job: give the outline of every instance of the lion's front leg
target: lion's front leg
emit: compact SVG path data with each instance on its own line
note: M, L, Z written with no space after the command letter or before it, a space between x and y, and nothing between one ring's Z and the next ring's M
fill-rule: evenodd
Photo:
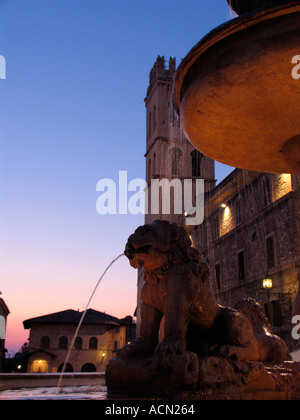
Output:
M143 357L152 354L158 343L158 336L159 328L162 317L162 313L155 308L142 302L141 309L141 319L140 336L134 340L129 344L118 351L117 356L121 359L127 359Z
M185 353L186 349L187 318L189 305L184 295L178 296L178 294L171 294L166 297L164 302L165 312L163 331L163 339L157 347L155 351L156 356L162 356L168 354L181 354Z

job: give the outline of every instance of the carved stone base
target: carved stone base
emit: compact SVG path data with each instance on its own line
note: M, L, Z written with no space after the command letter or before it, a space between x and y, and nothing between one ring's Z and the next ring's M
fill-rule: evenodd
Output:
M300 399L300 363L292 362L285 362L271 366L260 362L252 362L229 360L221 357L207 356L198 359L196 354L189 352L185 355L171 355L160 361L150 357L138 360L125 360L114 358L108 364L106 374L106 382L109 396L119 394L128 397L170 397L175 399L194 400L261 400L295 400Z
M181 390L192 389L196 389L199 378L199 368L197 354L190 352L183 355L170 355L161 359L150 357L137 360L123 359L114 358L110 360L106 370L106 384L109 393L114 393L126 395L135 395L146 396L150 395L157 396L167 396L175 394Z

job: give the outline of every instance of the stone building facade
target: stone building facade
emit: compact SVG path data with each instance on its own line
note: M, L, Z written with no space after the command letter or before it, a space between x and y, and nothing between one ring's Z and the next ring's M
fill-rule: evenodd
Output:
M0 372L4 371L3 370L3 367L5 355L5 342L6 332L7 316L8 316L10 312L7 306L2 298L0 298Z
M175 58L165 63L164 57L158 57L151 72L147 96L145 100L147 121L146 146L146 178L149 186L152 178L184 179L189 178L203 178L205 185L205 214L203 223L196 226L186 226L193 240L194 244L210 267L210 276L211 288L219 304L232 306L239 300L246 297L253 297L263 306L275 332L285 339L291 350L295 349L298 344L291 336L291 312L298 288L300 276L300 219L300 184L298 175L260 173L236 169L216 187L214 161L198 152L186 138L180 126L180 121L172 106L171 97L173 78L176 68ZM144 222L148 223L159 218L183 224L185 220L185 215L170 214L165 216L161 213L146 215ZM138 285L138 309L140 304L140 292L143 282L143 275L140 271ZM267 290L263 286L263 279L271 279L272 288Z
M201 251L203 259L207 261L210 267L210 274L211 288L219 303L223 305L233 305L242 298L251 297L255 299L262 305L273 327L273 331L284 339L292 351L296 348L298 343L291 336L292 325L291 318L293 303L297 294L300 275L300 258L299 237L300 231L299 208L299 180L298 176L286 174L271 174L252 172L236 169L207 196L204 222L190 231L195 247ZM270 289L264 289L264 279L271 280Z
M121 320L101 312L89 309L85 316L76 339L65 370L67 372L103 372L109 360L114 356L116 351L127 343L127 328L132 328L132 318L128 317ZM71 310L64 311L43 316L26 320L23 323L25 329L30 329L27 369L28 373L53 373L62 371L63 366L77 327L82 316L82 312Z

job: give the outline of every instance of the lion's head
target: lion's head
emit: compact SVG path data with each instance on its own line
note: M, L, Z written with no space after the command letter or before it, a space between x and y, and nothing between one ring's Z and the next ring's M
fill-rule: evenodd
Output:
M190 237L184 228L175 223L171 223L163 220L157 220L153 222L140 227L129 237L125 250L125 254L134 268L139 268L143 267L147 270L154 270L170 263L179 264L187 263L191 261L198 262L199 258L199 254L197 250L192 247L192 242Z

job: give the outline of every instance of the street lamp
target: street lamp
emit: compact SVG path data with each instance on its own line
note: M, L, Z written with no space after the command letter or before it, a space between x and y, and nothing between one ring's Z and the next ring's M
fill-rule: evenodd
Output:
M263 279L263 283L262 283L264 290L268 291L267 292L268 300L267 309L265 306L265 312L271 324L272 322L273 317L272 315L272 311L270 305L270 292L273 287L273 282L271 278L266 277L266 278Z
M263 288L269 291L270 290L273 288L273 283L271 278L267 278L263 279Z
M267 291L268 297L268 304L270 304L270 291L273 287L273 282L271 278L266 278L264 279L263 280L263 288Z

